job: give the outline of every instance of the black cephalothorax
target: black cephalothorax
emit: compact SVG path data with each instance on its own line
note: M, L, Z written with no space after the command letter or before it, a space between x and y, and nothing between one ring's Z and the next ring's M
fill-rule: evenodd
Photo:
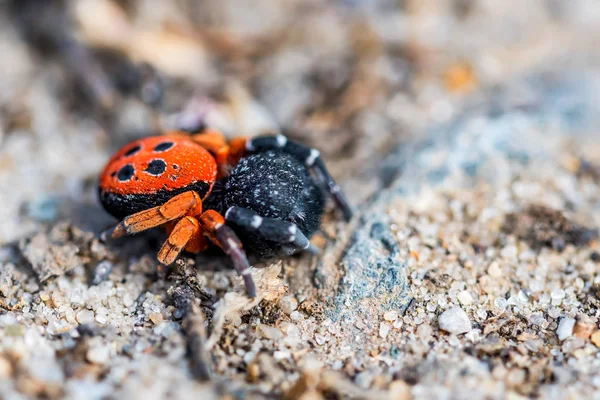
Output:
M308 239L318 230L324 210L324 188L319 187L305 166L293 156L278 150L269 150L244 157L229 175L216 183L212 193L207 200L207 207L212 208L224 214L228 224L240 238L247 252L262 257L274 256L280 253L292 254L309 246Z

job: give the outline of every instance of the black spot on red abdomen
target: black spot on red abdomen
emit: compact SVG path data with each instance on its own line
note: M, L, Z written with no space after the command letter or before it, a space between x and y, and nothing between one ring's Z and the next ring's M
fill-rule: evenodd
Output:
M122 182L125 182L131 180L135 173L135 169L134 168L131 164L127 164L120 169L117 174L117 179Z
M137 145L133 147L125 152L124 157L127 157L133 155L137 153L141 150L141 146L139 145Z
M154 151L157 152L162 152L167 150L173 147L174 143L170 141L165 141L155 146Z
M173 197L179 194L189 191L195 191L203 198L207 195L211 186L209 182L200 181L190 185L172 190L162 190L152 193L145 193L123 194L105 191L99 188L99 199L104 209L109 213L118 219L122 219L128 216L144 210L164 204Z
M165 171L167 166L164 160L160 159L155 159L150 162L145 170L148 173L155 176L159 176L163 174Z

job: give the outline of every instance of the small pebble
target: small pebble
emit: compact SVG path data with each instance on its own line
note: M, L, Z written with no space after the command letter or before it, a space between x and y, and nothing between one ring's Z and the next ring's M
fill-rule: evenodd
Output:
M472 297L468 291L464 290L457 294L457 298L460 303L464 305L468 305L472 303L473 300Z
M432 328L431 327L428 323L422 323L417 329L417 336L422 339L429 339L433 332Z
M275 351L273 354L273 358L277 361L282 361L282 360L291 358L291 353L288 351Z
M291 320L296 321L301 321L303 318L303 314L297 311L293 311L290 315Z
M92 285L98 285L108 279L109 276L112 271L113 267L112 263L108 261L101 261L95 268L93 272Z
M583 339L588 339L596 329L596 325L592 319L585 315L581 315L583 316L578 317L573 330L574 335Z
M299 328L294 324L285 322L280 325L280 329L284 332L285 335L289 336L300 337L301 334Z
M326 342L326 338L322 335L318 334L315 334L315 339L318 345L322 345Z
M97 314L95 318L95 320L99 323L103 325L107 323L108 322L108 318L107 315L101 314Z
M384 320L391 322L397 320L399 315L397 311L393 310L392 311L388 311L384 313L383 318L384 316Z
M465 333L471 330L471 323L467 315L463 309L457 306L446 311L440 315L439 320L439 325L441 329L447 332L454 334L458 334Z
M389 389L389 400L408 400L412 398L411 393L411 387L405 381L401 380L397 380L390 383Z
M596 347L600 347L600 331L595 331L591 336L591 341Z
M3 378L7 378L11 376L13 372L13 369L11 364L9 360L8 360L4 357L0 357L0 377Z
M498 278L502 277L503 273L502 274L502 270L497 262L492 262L488 268L488 274L493 277Z
M88 324L93 322L94 318L94 312L90 310L80 310L76 315L76 319L79 324Z
M297 309L298 305L298 301L292 296L283 296L279 301L279 306L282 311L287 315L290 315Z
M555 289L557 290L553 290L550 294L550 296L552 299L559 300L565 298L566 294L566 292L562 289Z
M127 307L129 307L134 304L135 299L133 297L129 292L126 292L123 296L122 301L123 299L123 304Z
M559 340L562 341L566 339L572 335L575 323L576 322L574 318L566 317L565 316L560 322L556 332Z
M395 320L393 324L393 326L395 329L399 329L401 328L403 324L403 320L399 318L400 319Z
M261 336L262 337L266 339L277 340L279 340L283 338L283 334L281 330L275 327L272 327L264 324L260 324L259 327L259 332Z
M163 322L163 317L161 313L155 312L149 314L149 318L152 323L156 325L161 324L159 323Z
M384 339L387 337L391 329L391 325L390 325L387 323L382 322L380 325L379 330L379 336Z
M110 349L106 346L98 346L100 347L95 347L88 349L86 356L87 360L93 363L98 364L105 364L109 361L110 357Z

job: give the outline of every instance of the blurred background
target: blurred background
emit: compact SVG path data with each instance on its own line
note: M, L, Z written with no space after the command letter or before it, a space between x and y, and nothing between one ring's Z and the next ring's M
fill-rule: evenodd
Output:
M8 242L34 231L39 224L67 216L93 230L110 221L97 206L95 188L98 173L112 151L131 139L203 121L231 135L251 135L282 130L291 137L321 149L333 173L357 205L365 201L392 180L398 169L394 161L383 161L401 145L424 133L428 127L450 121L470 105L495 98L495 87L516 77L543 70L560 76L565 64L596 65L600 7L596 1L518 0L338 0L166 1L144 0L7 0L0 2L0 222L0 242Z

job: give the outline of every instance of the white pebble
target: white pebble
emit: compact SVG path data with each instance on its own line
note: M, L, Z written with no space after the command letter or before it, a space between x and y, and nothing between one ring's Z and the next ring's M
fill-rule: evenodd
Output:
M508 303L506 299L502 297L499 297L494 300L494 305L498 308L502 310L503 310L506 308Z
M263 324L259 324L259 332L261 336L262 337L266 339L277 340L279 340L283 338L283 334L280 329Z
M426 323L422 323L417 329L416 333L419 338L423 339L427 339L432 335L433 331L430 325Z
M123 295L122 301L123 299L123 304L127 307L129 307L134 304L135 299L134 299L132 295L127 292Z
M299 336L301 336L299 328L295 325L291 323L283 322L280 326L281 331L287 336L301 337Z
M397 320L399 315L397 311L391 310L393 311L389 311L385 312L383 316L384 320L392 322L396 320L396 318Z
M105 307L98 307L96 310L96 314L99 315L108 315L108 309Z
M379 334L381 338L385 339L389 333L391 329L391 326L387 323L382 322L380 325L379 330Z
M97 347L93 347L88 350L86 356L87 360L93 363L100 364L105 364L109 361L110 355L110 351L108 346L101 346Z
M507 258L513 258L517 257L518 254L518 250L516 246L512 245L503 248L500 253L502 257Z
M77 313L76 318L77 322L81 324L88 324L94 321L94 312L90 310L82 310Z
M95 320L99 323L103 325L107 323L108 322L108 318L107 315L99 314L97 316L96 314Z
M326 338L322 335L318 334L315 334L315 339L318 345L322 345L326 342Z
M446 311L440 315L439 320L439 325L441 329L447 332L455 334L459 334L467 332L471 330L471 323L467 315L463 309L457 306Z
M498 278L502 277L503 273L501 268L498 263L494 261L494 262L491 263L487 271L489 275L493 277Z
M472 303L473 300L472 297L468 291L464 290L457 294L457 298L460 303L464 305L468 305Z
M303 314L297 311L293 311L290 315L290 319L294 321L299 321L303 320Z
M288 351L275 351L273 354L273 358L277 361L281 361L285 359L290 359L291 357L291 353Z
M287 315L289 315L297 309L298 305L298 301L292 296L283 296L279 301L279 306L282 311Z
M284 343L289 346L294 347L300 344L301 338L301 333L298 327L291 323L284 322L280 326L281 331L284 333L285 337L283 340Z
M395 322L394 320L393 326L395 329L399 329L401 328L403 324L403 320L399 318Z
M561 320L559 324L556 332L559 340L562 341L566 339L572 335L574 326L576 322L574 318L566 317Z

